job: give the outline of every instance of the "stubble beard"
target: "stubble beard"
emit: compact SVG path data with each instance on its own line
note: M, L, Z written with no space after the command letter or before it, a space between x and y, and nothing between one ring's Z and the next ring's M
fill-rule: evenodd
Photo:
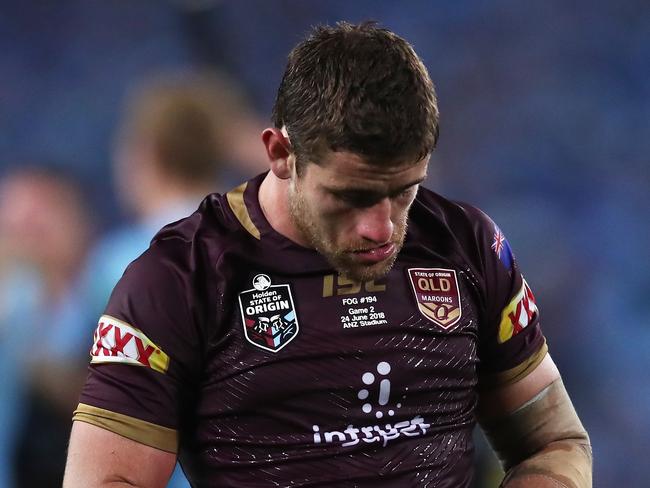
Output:
M403 245L407 228L407 220L396 223L391 241L396 249L390 257L380 262L372 264L365 264L357 261L352 252L367 249L369 245L362 243L348 243L344 249L338 249L335 244L325 237L321 229L316 225L300 192L291 187L288 194L290 216L293 223L299 231L315 250L325 257L328 262L342 276L355 282L363 282L376 280L385 276L392 268Z

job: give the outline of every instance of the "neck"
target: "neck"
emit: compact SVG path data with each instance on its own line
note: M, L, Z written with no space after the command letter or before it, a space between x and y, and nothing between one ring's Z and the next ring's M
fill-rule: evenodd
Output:
M264 215L271 226L275 231L286 237L294 242L307 247L311 247L296 227L292 221L289 203L290 179L283 179L279 178L270 170L260 186L258 197L260 205Z

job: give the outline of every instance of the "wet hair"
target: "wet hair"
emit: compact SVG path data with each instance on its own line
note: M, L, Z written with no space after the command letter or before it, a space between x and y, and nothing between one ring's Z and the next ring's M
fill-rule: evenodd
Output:
M308 161L317 163L328 150L354 152L373 164L382 164L421 160L433 151L437 141L439 116L434 86L424 65L409 43L389 30L378 27L373 21L356 25L341 21L333 27L321 26L314 28L310 36L295 47L289 55L286 69L279 87L273 111L273 123L278 128L285 127L289 136L292 151L296 154L299 169Z

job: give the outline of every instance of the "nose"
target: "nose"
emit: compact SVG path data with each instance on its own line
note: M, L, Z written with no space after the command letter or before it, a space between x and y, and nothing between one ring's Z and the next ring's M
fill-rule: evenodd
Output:
M359 236L374 243L381 245L389 242L393 234L394 226L392 219L392 202L388 197L382 199L373 205L359 210L357 225L357 232Z

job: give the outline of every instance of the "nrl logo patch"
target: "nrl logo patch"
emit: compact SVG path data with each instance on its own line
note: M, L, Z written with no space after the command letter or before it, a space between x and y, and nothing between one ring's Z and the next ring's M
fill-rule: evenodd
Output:
M444 329L449 330L460 321L462 311L457 276L454 270L438 268L409 268L408 272L413 291L418 305L419 311L428 319Z
M274 353L279 351L296 337L299 327L294 304L289 284L273 285L269 275L259 274L253 278L252 283L253 288L239 293L239 302L244 332L247 340L252 344L260 348Z

